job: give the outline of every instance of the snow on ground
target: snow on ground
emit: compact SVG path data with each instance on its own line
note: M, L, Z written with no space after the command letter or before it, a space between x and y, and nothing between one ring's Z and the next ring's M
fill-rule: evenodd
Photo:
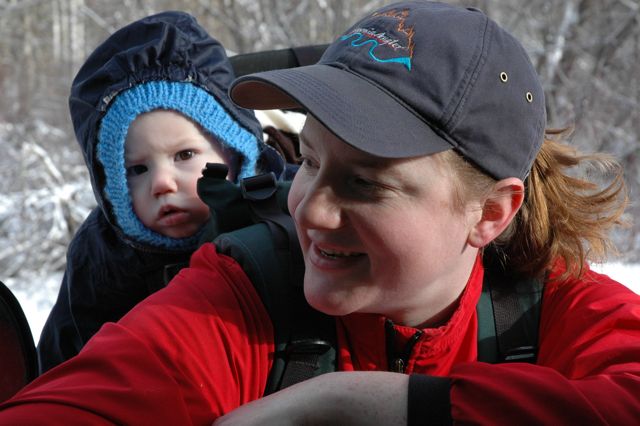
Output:
M38 342L42 328L56 299L60 284L62 280L62 272L61 272L42 277L33 278L29 286L25 286L25 283L18 282L14 279L3 279L3 281L12 291L14 295L19 302L29 323L33 337L36 343Z
M11 288L22 307L29 322L35 342L37 343L44 323L57 296L58 289L62 278L62 273L56 273L38 280L38 283L31 283L36 288L32 287L27 290L19 288L14 280L9 279L4 281L10 289ZM627 286L640 295L640 264L607 263L603 265L595 265L591 267L597 271L605 274Z
M613 279L625 285L638 294L640 294L640 264L628 264L613 262L601 265L592 265L591 267L593 270L607 275Z

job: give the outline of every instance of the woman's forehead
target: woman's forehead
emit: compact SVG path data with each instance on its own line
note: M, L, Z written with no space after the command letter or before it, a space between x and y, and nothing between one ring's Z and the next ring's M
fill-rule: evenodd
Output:
M317 120L309 115L299 136L300 144L303 151L307 150L316 153L326 151L339 159L343 160L359 167L372 169L407 168L414 169L419 163L419 167L428 167L428 165L436 166L440 164L435 160L434 155L402 158L388 158L376 156L352 146L334 134Z
M334 134L333 132L313 117L309 115L300 134L300 142L301 146L314 151L326 150L339 155L351 155L360 159L364 163L369 164L373 167L386 164L389 160L382 157L378 157L354 147Z

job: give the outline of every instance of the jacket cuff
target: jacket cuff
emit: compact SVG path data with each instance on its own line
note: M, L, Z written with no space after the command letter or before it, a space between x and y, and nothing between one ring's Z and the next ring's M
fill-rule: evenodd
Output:
M409 378L408 401L408 426L421 425L427 424L432 425L452 425L450 394L451 381L447 378L431 376L420 374L412 374Z

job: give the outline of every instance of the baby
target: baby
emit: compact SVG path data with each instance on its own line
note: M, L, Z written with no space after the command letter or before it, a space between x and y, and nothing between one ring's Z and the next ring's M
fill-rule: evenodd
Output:
M38 346L39 369L43 372L78 353L87 341L105 322L118 320L137 303L162 287L187 261L197 244L209 216L209 208L197 197L196 184L207 162L228 164L230 180L254 175L261 163L263 171L273 171L280 176L285 165L275 151L262 142L262 129L252 112L235 106L227 97L227 89L234 76L223 46L209 35L189 14L178 12L166 12L136 21L113 34L90 55L73 82L70 99L70 111L77 138L83 150L98 205L80 227L68 248L66 269L58 298L43 329Z

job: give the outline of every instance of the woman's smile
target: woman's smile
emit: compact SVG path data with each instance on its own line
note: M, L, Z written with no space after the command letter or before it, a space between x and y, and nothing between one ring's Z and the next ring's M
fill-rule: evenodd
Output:
M363 253L331 249L326 247L322 247L314 243L311 243L309 252L309 261L318 268L323 269L343 269L351 267L365 259L366 255Z

